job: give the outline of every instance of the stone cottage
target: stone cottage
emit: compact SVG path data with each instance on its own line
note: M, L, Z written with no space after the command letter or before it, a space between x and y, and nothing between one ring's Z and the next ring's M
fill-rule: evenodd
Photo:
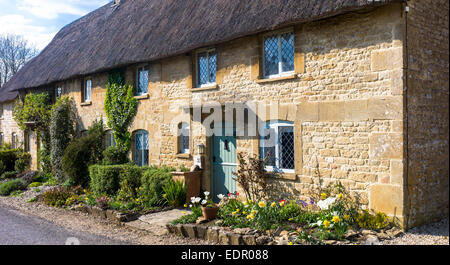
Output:
M63 28L40 54L26 65L1 89L2 115L0 119L1 141L23 143L33 156L33 166L37 167L36 158L38 138L31 132L20 132L11 115L15 100L30 92L49 91L55 98L67 94L75 99L82 129L86 128L96 119L106 116L103 107L109 70L120 69L124 70L126 82L135 86L140 108L129 131L133 133L132 160L139 165L156 164L174 166L200 164L203 170L202 188L216 194L239 190L231 173L236 170L238 153L252 154L269 157L267 170L280 172L281 179L276 180L286 196L301 198L322 180L324 184L340 181L354 194L358 194L369 208L397 217L407 228L448 216L449 180L448 113L449 77L448 20L449 2L445 0L391 0L329 0L311 1L277 0L241 1L209 0L186 1L164 0L122 0L108 4ZM209 123L215 115L228 117L225 122ZM115 143L109 131L105 140L107 146ZM221 134L223 128L231 133Z

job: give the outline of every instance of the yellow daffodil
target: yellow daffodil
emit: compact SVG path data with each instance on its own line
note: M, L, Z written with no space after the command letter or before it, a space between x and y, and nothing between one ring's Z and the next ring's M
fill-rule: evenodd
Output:
M338 200L339 199L342 199L343 198L343 194L341 193L337 195Z
M247 219L249 220L253 220L254 219L254 215L250 214L251 215L247 215Z
M345 216L344 214L344 219L347 220L351 219L350 218L350 215L346 214Z
M266 203L264 201L260 201L258 204L260 208L261 207L262 208L266 206Z
M285 205L285 201L282 201L278 204L282 207Z
M236 209L236 212L239 212L240 210L241 209Z
M243 211L242 214L246 215L248 213L245 211Z
M85 189L83 189L83 193L86 193L88 191Z
M293 219L294 218L289 218L288 221L292 221Z
M183 215L187 213L184 211L181 212Z
M271 205L272 208L276 206L276 203L274 201Z
M291 241L287 244L290 245L294 245L292 241Z
M187 208L189 206L186 204L184 204L184 208Z
M253 215L257 213L257 210L253 210L252 209L251 214L253 214Z
M324 227L327 228L328 228L328 227L330 224L331 223L327 220L326 219L323 223Z
M339 216L333 216L332 220L334 223L338 223L340 220Z
M235 212L232 212L233 217L234 216L238 213L234 211Z
M326 193L323 193L320 195L322 200L325 200L327 197Z

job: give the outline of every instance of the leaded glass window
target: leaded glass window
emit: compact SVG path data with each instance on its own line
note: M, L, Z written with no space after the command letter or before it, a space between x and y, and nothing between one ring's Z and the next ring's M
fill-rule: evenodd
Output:
M288 173L293 173L295 168L294 129L293 123L281 121L272 121L264 124L260 131L261 135L260 145L261 149L261 158L266 160L266 166L268 171L278 171Z
M264 38L264 58L263 67L264 77L268 78L294 73L294 34L291 32L287 32L268 36Z
M189 153L190 147L189 149L190 132L190 128L188 123L183 123L181 124L180 133L180 153L187 154Z
M207 85L215 84L216 82L217 60L217 56L215 50L209 50L207 51L199 52L197 55L197 84L199 87Z
M116 144L113 131L112 130L108 130L105 134L105 147L107 148L112 146L116 146Z
M139 166L147 166L149 163L149 136L147 131L142 130L135 133L135 160L135 164Z
M62 94L62 88L60 87L58 87L56 91L56 94L57 98L61 98Z
M16 149L18 146L17 147L18 142L17 135L16 133L12 133L11 141L11 145L12 149Z
M3 145L4 138L4 134L2 133L0 133L0 146Z
M91 81L90 79L85 81L84 94L84 101L87 102L91 101L92 82L92 79Z
M137 80L137 96L148 94L149 73L149 71L148 67L140 67L139 69L138 67Z

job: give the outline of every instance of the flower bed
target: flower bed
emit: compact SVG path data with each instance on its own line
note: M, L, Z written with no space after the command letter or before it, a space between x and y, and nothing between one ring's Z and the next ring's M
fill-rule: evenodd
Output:
M328 189L316 197L310 197L308 201L302 200L256 201L240 199L238 194L225 196L219 195L221 201L219 205L218 217L215 224L230 235L237 231L247 230L254 231L256 237L269 236L267 240L259 239L260 243L268 244L272 242L279 244L327 244L360 242L367 243L376 243L380 240L389 238L399 234L399 230L391 220L383 213L371 213L359 206L356 199L351 197L339 183L334 189ZM201 223L201 217L199 209L200 204L207 204L209 201L198 198L192 198L192 202L189 206L194 212L173 222L168 230L180 235L189 236L193 233L186 230L198 229L198 223L196 228L191 227L194 222Z

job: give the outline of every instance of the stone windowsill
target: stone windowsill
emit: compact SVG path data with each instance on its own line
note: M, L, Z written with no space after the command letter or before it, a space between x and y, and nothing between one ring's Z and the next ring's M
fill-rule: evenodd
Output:
M258 83L266 83L280 81L296 79L297 78L297 74L293 74L292 75L277 77L273 78L259 79L255 81Z
M192 92L198 92L212 90L218 89L218 85L216 84L212 84L214 85L203 86L205 87L195 88L191 89Z
M177 156L175 157L185 159L190 159L191 157L191 155L189 154L179 153L175 155Z
M79 105L84 106L88 106L92 105L92 101L85 101L87 102L83 102Z
M269 177L282 179L286 180L290 180L294 181L297 180L297 174L295 173L278 173L274 175L273 172L268 172Z
M142 100L147 99L149 98L149 94L145 94L140 96L135 96L134 98L138 100Z

